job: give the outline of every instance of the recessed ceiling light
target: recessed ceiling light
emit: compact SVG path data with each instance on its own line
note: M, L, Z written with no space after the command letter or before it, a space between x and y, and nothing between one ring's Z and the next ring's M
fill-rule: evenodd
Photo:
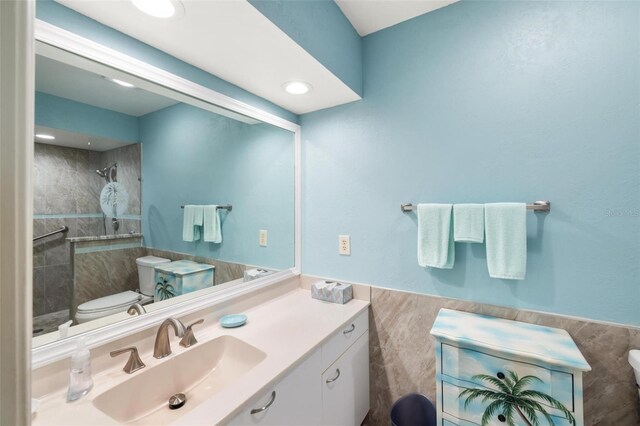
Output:
M50 140L54 140L55 138L55 136L47 134L39 133L34 135L40 139Z
M105 76L103 76L103 78L109 81L119 85L123 87L130 88L136 87L134 85L123 80L118 79Z
M312 86L306 82L298 81L291 81L284 84L283 87L286 92L297 95L305 94L311 90Z
M171 18L178 12L180 7L178 2L170 0L132 0L132 3L141 11L151 16L158 18Z

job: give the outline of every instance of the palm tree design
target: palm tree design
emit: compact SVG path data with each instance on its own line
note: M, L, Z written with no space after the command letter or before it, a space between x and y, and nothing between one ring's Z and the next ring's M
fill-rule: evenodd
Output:
M173 286L163 277L161 282L156 283L156 291L160 299L161 300L165 300L171 298L175 296Z
M553 419L546 410L545 406L559 409L571 424L575 426L575 419L570 411L568 411L562 403L545 393L525 388L535 381L544 382L536 376L528 375L521 378L513 371L508 371L502 380L485 374L476 375L471 379L487 382L495 386L499 391L487 389L465 389L460 393L459 398L466 398L464 406L465 410L475 399L482 398L482 402L493 401L486 407L481 420L481 425L486 426L494 415L501 411L501 421L506 421L509 426L515 426L515 413L529 426L540 426L538 417L540 413L550 425L555 426Z

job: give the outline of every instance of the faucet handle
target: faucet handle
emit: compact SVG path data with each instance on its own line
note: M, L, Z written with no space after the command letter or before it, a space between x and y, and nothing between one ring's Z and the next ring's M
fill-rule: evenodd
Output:
M196 325L202 324L204 322L204 318L199 320L189 325L186 329L184 337L180 340L180 345L186 348L187 348L198 343L193 332L193 331L192 327Z
M146 309L139 303L137 302L133 304L128 308L127 313L132 316L138 314L136 315L141 315L144 313L146 313Z
M130 352L129 358L123 369L127 374L131 374L145 367L145 365L140 358L136 347L129 347L110 352L110 356L113 358L124 353Z

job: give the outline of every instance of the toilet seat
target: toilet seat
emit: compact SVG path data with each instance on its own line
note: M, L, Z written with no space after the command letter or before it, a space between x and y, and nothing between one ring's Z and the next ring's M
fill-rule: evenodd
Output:
M126 311L133 303L145 303L149 301L150 297L133 291L126 291L119 293L99 298L83 303L78 306L75 317L78 323L86 322L95 319Z

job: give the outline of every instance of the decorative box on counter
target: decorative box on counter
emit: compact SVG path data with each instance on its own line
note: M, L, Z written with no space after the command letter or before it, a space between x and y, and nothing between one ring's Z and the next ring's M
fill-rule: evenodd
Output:
M312 298L329 302L336 303L345 304L353 298L353 289L351 284L345 284L333 281L318 281L311 286L311 292Z
M186 260L181 260L159 265L155 267L155 280L156 284L155 288L154 297L155 302L168 299L183 294L213 286L214 282L215 265L201 264Z

